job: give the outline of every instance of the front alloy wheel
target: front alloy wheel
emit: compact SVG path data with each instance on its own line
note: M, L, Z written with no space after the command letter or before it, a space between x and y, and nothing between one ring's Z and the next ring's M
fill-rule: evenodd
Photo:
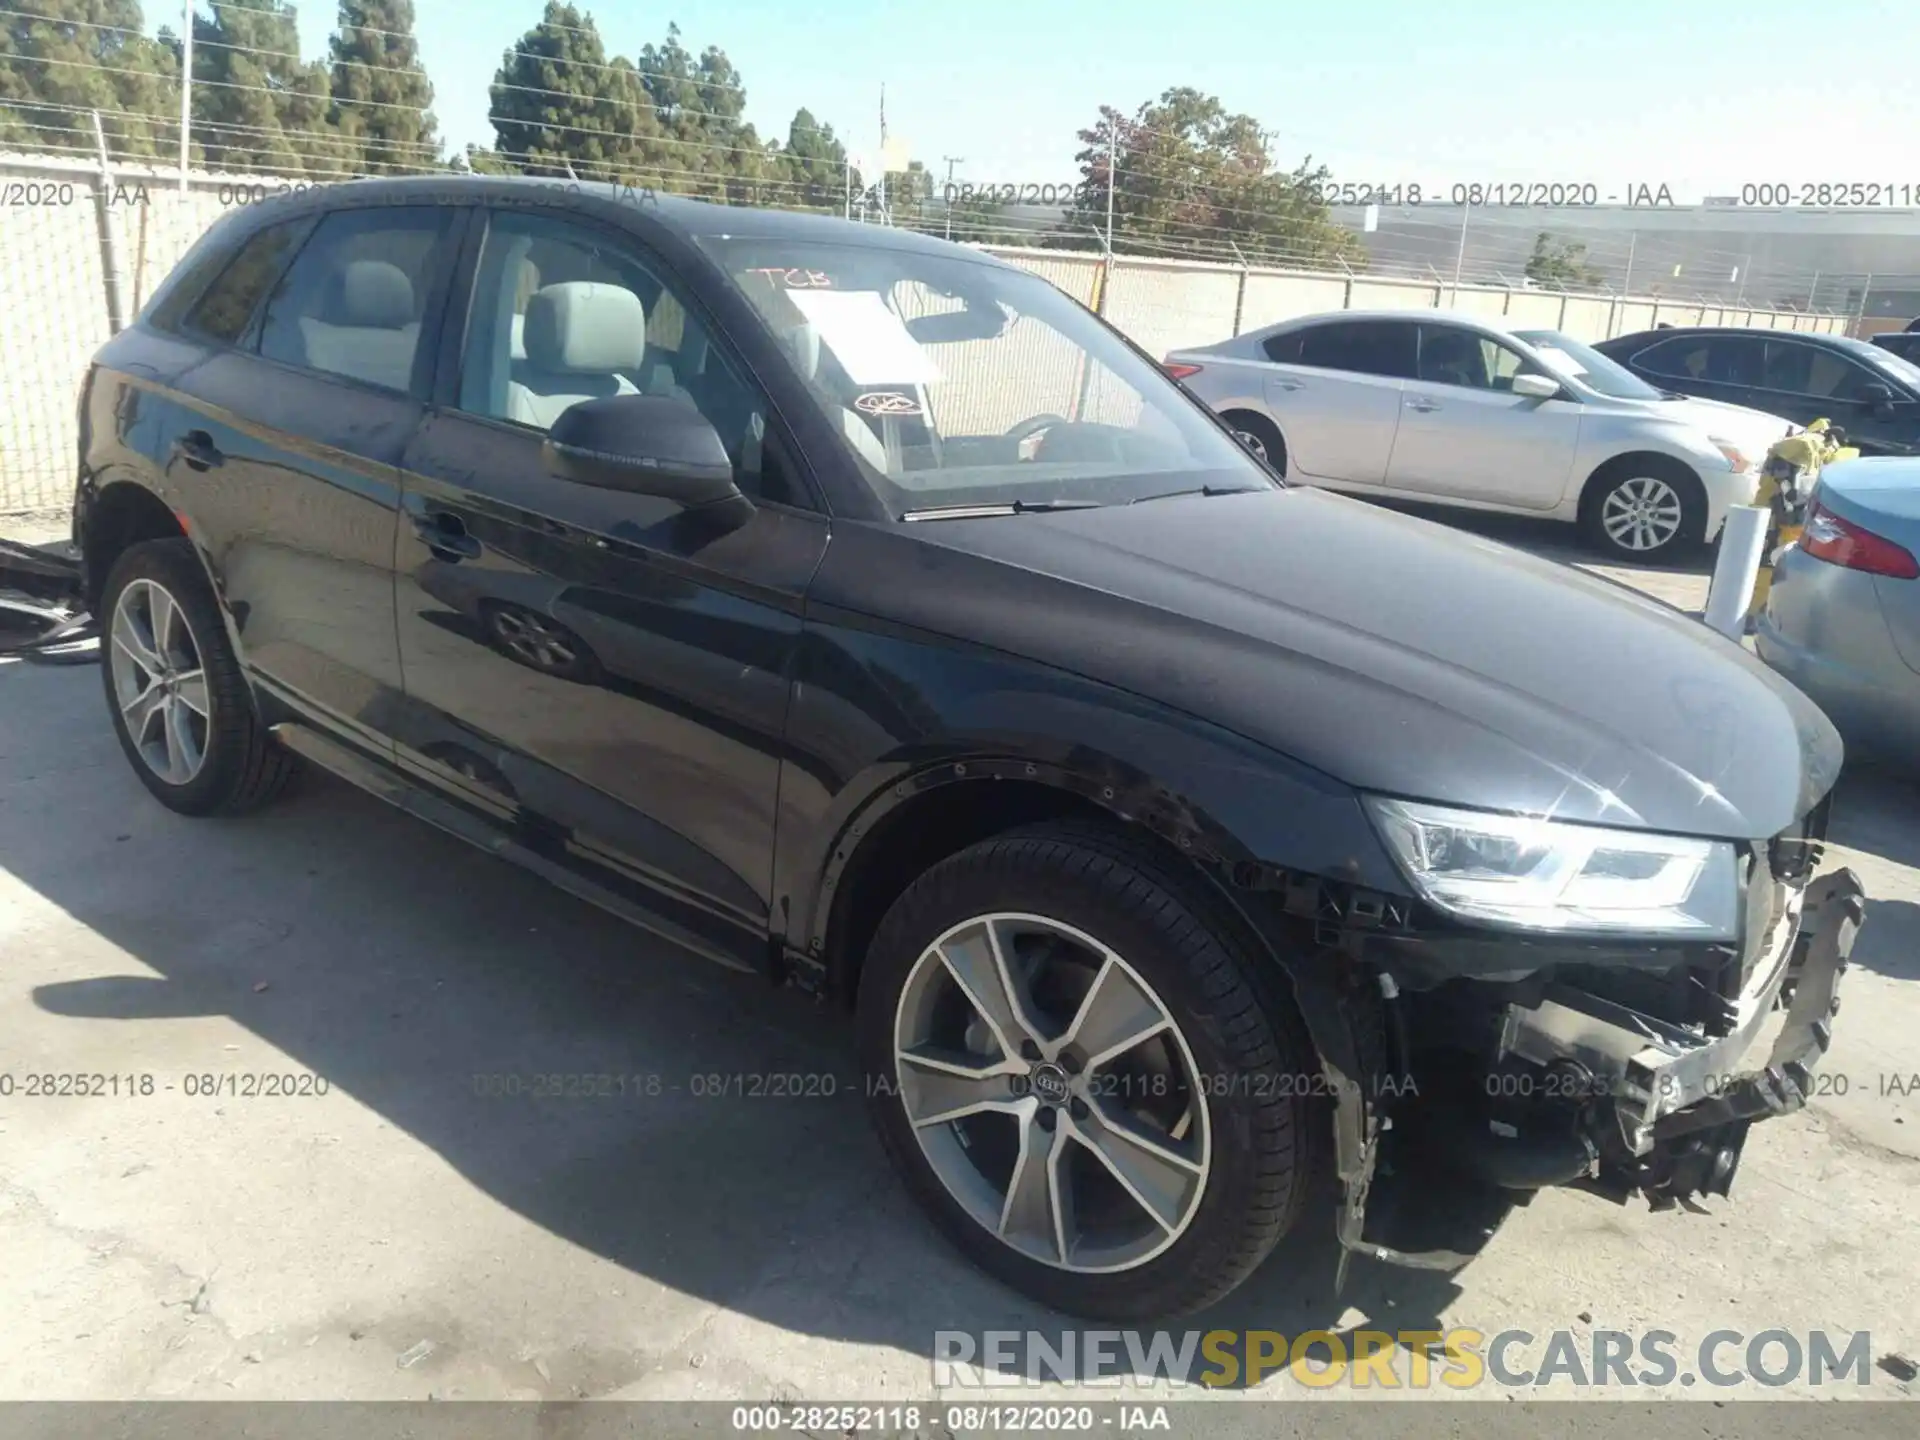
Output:
M1319 1066L1270 958L1223 913L1199 877L1146 839L1090 822L1057 822L993 836L940 861L906 888L880 921L859 976L858 1032L872 1119L903 1182L945 1235L986 1271L1043 1303L1079 1316L1141 1321L1187 1314L1223 1296L1256 1268L1298 1214L1311 1170L1308 1102Z
M1600 524L1609 541L1618 549L1635 554L1650 554L1670 546L1681 531L1684 513L1683 501L1673 485L1658 476L1644 475L1626 479L1608 492L1600 508Z
M928 1165L956 1202L1003 1243L1044 1264L1091 1274L1129 1269L1165 1251L1190 1225L1205 1186L1212 1143L1198 1066L1163 1000L1127 961L1092 936L1055 919L1033 914L997 913L969 918L938 937L919 957L901 992L895 1019L895 1077L903 1107Z

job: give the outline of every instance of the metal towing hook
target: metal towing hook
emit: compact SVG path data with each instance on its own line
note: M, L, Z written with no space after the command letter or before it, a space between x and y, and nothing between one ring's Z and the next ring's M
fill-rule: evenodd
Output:
M98 630L85 605L80 560L69 542L37 547L0 539L0 656L15 655L43 663L85 663L98 658Z

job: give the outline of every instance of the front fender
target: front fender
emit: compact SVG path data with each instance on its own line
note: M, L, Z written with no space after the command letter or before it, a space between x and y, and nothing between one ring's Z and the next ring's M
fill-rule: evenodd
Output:
M1138 696L1037 663L853 616L829 617L809 615L789 717L787 765L783 768L775 884L786 944L817 953L824 940L834 886L864 837L892 810L936 786L1009 780L1058 788L1102 808L1120 821L1148 828L1228 881L1250 882L1246 866L1315 875L1396 896L1408 893L1349 786L1253 742Z

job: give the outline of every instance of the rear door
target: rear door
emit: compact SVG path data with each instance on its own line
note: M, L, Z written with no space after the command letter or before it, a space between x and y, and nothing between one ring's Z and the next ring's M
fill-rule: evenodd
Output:
M534 852L643 908L674 938L722 961L765 962L787 686L800 636L804 591L827 545L828 524L767 401L685 284L633 236L570 213L515 206L477 222L463 262L464 332L450 334L436 403L409 448L397 564L398 631L406 694L399 753L403 765ZM555 418L580 400L644 392L689 400L719 431L754 513L736 529L720 529L662 498L560 482L542 464L542 443Z
M217 341L208 357L175 382L181 406L162 420L178 492L191 497L189 516L239 631L243 655L267 693L372 751L387 753L401 687L394 623L392 561L400 492L398 462L424 410L435 332L444 301L460 211L449 207L380 205L336 211L264 232L235 258L236 285L221 277L187 318L186 327ZM246 313L247 295L264 292L265 304Z
M1461 500L1545 510L1558 504L1565 492L1577 449L1583 407L1575 400L1533 398L1513 394L1513 379L1521 373L1548 374L1516 349L1478 331L1441 322L1421 322L1416 380L1405 388L1387 482L1391 488Z
M1279 420L1287 443L1289 469L1305 477L1343 484L1380 486L1386 482L1398 424L1403 385L1415 374L1416 328L1412 321L1338 319L1269 338L1265 350L1274 367L1266 386L1269 407Z

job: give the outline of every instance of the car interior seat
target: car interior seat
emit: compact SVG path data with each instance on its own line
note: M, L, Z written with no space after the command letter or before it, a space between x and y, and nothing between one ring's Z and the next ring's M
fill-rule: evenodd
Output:
M562 412L580 401L641 392L631 376L641 373L646 351L646 311L638 296L622 287L591 281L569 281L542 287L529 297L520 333L526 358L512 361L506 400L507 418L546 430Z
M1453 330L1435 330L1428 332L1423 328L1419 368L1421 378L1428 381L1477 388L1489 388L1490 382L1486 369L1483 348L1477 336Z
M371 381L398 390L408 389L420 326L413 283L399 266L386 261L361 259L350 262L328 277L316 314L301 314L297 322L307 364L312 368Z

